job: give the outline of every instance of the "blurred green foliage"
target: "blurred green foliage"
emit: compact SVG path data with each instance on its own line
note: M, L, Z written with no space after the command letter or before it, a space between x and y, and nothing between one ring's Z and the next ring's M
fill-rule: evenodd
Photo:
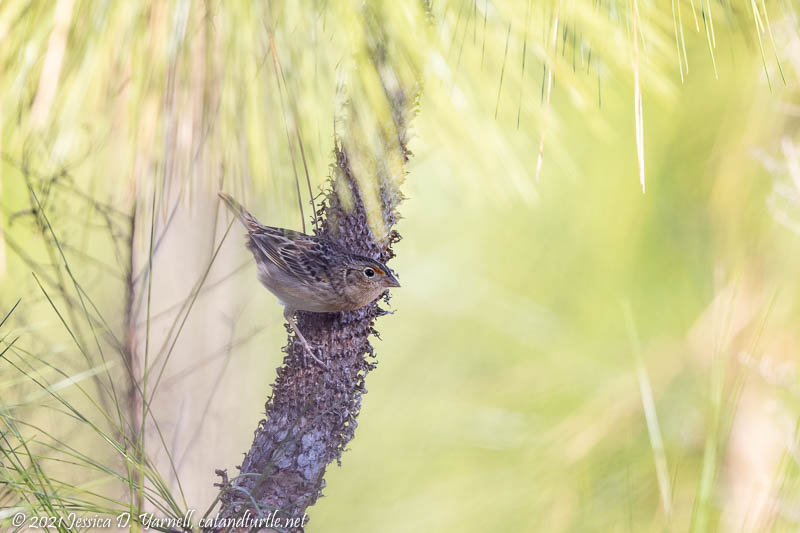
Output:
M169 509L206 508L215 495L213 468L234 465L251 440L284 338L277 304L255 288L250 266L223 291L196 293L180 281L217 283L242 269L219 260L201 277L226 228L209 203L221 186L244 198L267 224L297 228L311 219L309 197L325 185L335 133L354 142L363 191L384 153L377 130L389 119L370 54L385 53L400 85L419 94L412 141L395 267L404 286L390 300L397 313L380 321L379 369L371 375L353 448L328 472L325 496L312 510L309 531L787 531L798 529L797 379L800 237L791 222L800 215L796 152L798 36L794 1L741 3L618 1L310 2L121 2L9 0L0 5L1 194L3 241L0 313L23 301L0 333L0 350L19 337L6 356L28 372L28 379L3 360L0 370L4 436L12 433L8 421L27 421L17 438L47 458L47 442L68 443L130 480L139 466L133 452L126 461L73 415L62 424L63 404L38 390L29 377L42 376L83 411L118 412L105 383L125 384L122 360L114 353L132 323L138 340L151 333L146 274L133 289L139 312L126 322L130 273L147 272L151 232L171 232L153 266L153 335L176 347L153 418L164 427L161 439L147 424L148 484L164 483L157 502L175 497ZM71 483L55 491L114 510L132 504L124 478L43 461L44 473ZM4 456L0 506L45 505L26 494ZM634 104L636 70L642 90L646 195L641 191ZM243 337L228 350L215 329L221 322ZM53 309L60 309L88 356L82 356ZM223 254L244 260L238 239ZM200 293L185 315L170 312ZM111 435L116 415L97 423ZM651 399L657 437L645 417ZM98 306L81 310L81 293ZM631 45L639 33L639 61Z

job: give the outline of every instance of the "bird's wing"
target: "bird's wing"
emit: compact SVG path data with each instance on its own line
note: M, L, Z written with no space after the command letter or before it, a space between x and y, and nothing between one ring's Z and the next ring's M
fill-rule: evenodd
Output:
M320 282L326 275L330 255L333 251L330 246L316 238L296 231L281 228L262 226L255 231L250 232L250 237L256 248L273 264L289 275L305 283Z

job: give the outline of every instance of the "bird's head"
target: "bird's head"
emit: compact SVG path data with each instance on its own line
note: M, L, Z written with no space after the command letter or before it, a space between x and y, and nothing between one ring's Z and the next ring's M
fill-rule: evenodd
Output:
M346 279L346 289L352 299L363 305L370 303L383 293L388 288L400 287L400 284L391 269L379 262L365 257L357 257L347 266Z

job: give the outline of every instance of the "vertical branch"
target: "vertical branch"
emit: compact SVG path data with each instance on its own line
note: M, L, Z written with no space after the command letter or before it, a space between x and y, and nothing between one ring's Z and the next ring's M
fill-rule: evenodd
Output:
M306 511L321 496L327 466L334 461L338 461L355 432L367 375L376 366L369 336L375 333L375 320L386 313L376 302L358 310L339 313L298 313L299 326L309 341L325 350L328 369L303 364L303 348L291 338L281 367L266 406L266 418L259 423L252 446L242 462L240 475L229 482L224 472L219 502L218 525L208 530L225 530L226 521L247 516L271 520L269 527L279 530L302 531L307 521ZM402 198L397 188L410 153L407 148L407 119L412 111L409 99L386 60L384 49L379 44L369 52L388 108L377 128L383 153L372 153L368 165L377 175L363 176L354 171L353 153L363 156L364 139L359 138L354 127L350 137L337 137L330 187L319 213L322 224L316 232L349 250L385 262L394 256L392 245L401 237L391 228L399 218L395 210ZM370 223L363 190L359 185L365 179L376 180L385 236L376 238Z
M141 393L138 387L140 361L138 357L136 338L137 327L136 298L136 271L135 240L138 215L138 204L134 196L127 243L128 261L125 281L124 328L122 355L127 369L129 380L126 401L127 415L130 421L130 429L129 442L135 446L139 442L142 424L142 403ZM129 474L129 494L131 498L131 505L136 509L141 509L143 504L141 491L136 490L141 481L139 469L126 464Z

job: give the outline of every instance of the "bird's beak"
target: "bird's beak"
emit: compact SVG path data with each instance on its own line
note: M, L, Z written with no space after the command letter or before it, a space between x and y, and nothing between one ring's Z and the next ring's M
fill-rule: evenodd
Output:
M395 277L394 275L390 274L388 274L386 281L386 286L389 287L401 287L400 283L399 282Z

